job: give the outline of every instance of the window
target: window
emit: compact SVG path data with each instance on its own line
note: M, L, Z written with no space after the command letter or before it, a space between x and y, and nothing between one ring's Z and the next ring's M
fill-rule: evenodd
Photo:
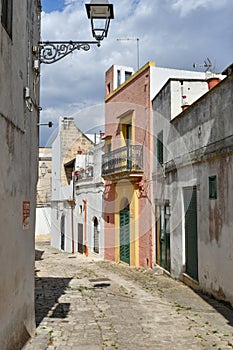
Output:
M209 199L217 199L217 177L215 176L210 176L209 179Z
M129 79L132 75L132 73L130 72L125 71L125 81Z
M157 139L157 159L159 164L163 164L163 137L163 131L162 131L158 134Z
M132 125L130 124L126 124L125 127L125 138L127 148L131 143L132 137Z
M13 0L2 0L2 9L1 18L1 22L3 26L11 38L12 34L12 14L13 4Z
M124 113L120 116L118 118L120 119L120 123L119 127L121 143L121 147L126 147L127 149L127 151L129 151L131 147L128 147L134 144L135 140L135 130L134 121L135 117L134 110L128 110L128 111Z
M121 71L119 70L117 70L117 86L118 88L121 84Z

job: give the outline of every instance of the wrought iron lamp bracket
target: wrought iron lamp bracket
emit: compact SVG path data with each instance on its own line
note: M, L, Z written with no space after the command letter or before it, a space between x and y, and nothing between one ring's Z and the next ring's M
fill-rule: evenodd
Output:
M45 41L43 42L39 42L38 45L38 56L40 63L51 64L60 60L69 54L76 50L80 50L89 51L91 46L91 45L95 45L100 46L100 41L55 41L53 42L49 41Z

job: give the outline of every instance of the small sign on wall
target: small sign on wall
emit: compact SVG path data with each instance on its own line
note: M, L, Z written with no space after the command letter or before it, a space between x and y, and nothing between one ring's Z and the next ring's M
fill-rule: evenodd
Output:
M23 230L28 230L30 225L30 201L23 201L22 214L22 218Z

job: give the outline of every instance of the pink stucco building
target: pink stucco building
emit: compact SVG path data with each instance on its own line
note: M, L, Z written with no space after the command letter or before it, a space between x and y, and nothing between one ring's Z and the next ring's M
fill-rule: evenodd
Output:
M156 67L153 62L149 62L134 74L132 68L114 65L106 72L105 123L105 153L102 159L102 175L105 180L104 213L105 229L105 259L126 263L133 266L153 267L155 262L155 246L153 188L152 174L153 170L153 149L154 145L153 126L152 100L167 80L172 77L204 78L204 73L178 70Z

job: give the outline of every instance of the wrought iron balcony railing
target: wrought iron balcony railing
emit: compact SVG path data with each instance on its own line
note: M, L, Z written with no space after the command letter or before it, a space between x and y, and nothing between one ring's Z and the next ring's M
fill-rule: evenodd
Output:
M111 152L107 153L102 156L102 176L119 173L125 172L130 173L134 172L137 173L141 173L143 170L143 147L140 145L129 145L131 146L122 147Z

